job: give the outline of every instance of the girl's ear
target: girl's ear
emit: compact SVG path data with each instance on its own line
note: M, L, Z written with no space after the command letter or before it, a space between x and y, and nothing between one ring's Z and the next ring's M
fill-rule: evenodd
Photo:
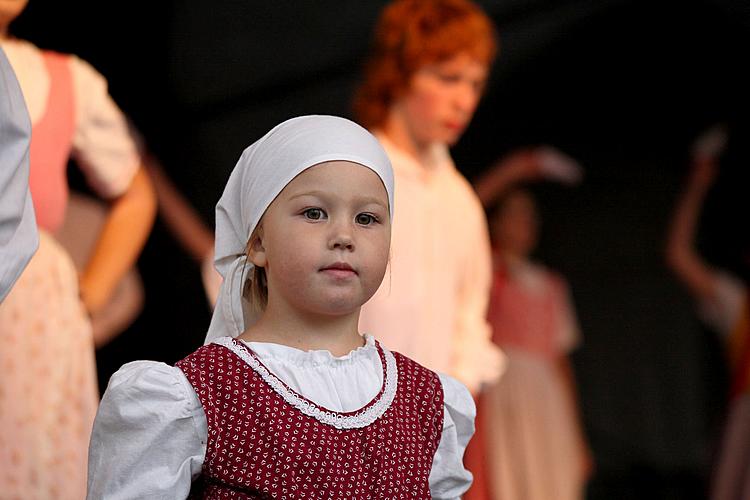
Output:
M248 243L247 254L249 259L256 267L265 268L267 263L266 251L263 245L262 236L262 231L258 231Z

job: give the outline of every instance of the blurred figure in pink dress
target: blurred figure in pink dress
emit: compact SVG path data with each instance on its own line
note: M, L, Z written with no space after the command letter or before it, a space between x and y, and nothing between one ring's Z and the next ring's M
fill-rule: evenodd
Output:
M24 0L0 1L0 44L15 72L28 109L32 127L29 182L39 233L39 248L0 307L0 463L0 497L5 498L44 499L79 499L85 497L88 442L99 398L95 366L94 346L106 338L95 338L91 320L106 309L121 280L133 266L151 228L156 204L148 177L143 170L136 143L125 118L108 94L105 78L76 56L43 50L26 41L13 38L7 29L28 3ZM88 258L79 273L69 251L59 242L69 198L66 170L69 158L73 155L93 190L106 201L106 210ZM86 230L88 222L79 219L77 225Z
M580 180L582 171L574 161L553 148L545 146L513 152L505 157L476 184L477 191L485 206L496 206L490 218L490 231L492 236L494 273L488 318L493 328L493 340L507 356L507 367L502 379L484 389L480 398L481 426L479 433L485 457L488 496L493 499L530 500L574 500L583 498L585 481L591 466L590 455L581 427L574 379L567 354L580 343L579 328L566 281L562 276L533 261L531 255L537 245L539 226L537 206L531 193L516 185L521 181L548 179L573 184Z

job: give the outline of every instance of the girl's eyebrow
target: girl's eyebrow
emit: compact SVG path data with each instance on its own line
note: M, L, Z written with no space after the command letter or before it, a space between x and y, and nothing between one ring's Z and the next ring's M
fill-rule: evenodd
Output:
M309 196L321 198L326 198L326 193L316 190L312 190L314 191L307 191L295 194L289 197L288 199L291 200L302 197L307 196Z
M386 209L388 205L378 198L371 196L360 196L355 199L361 204L373 204L378 205Z
M331 197L330 193L323 192L318 190L313 190L294 194L287 199L289 200L293 200L298 198L307 196L316 197L325 200ZM355 197L355 201L360 204L375 204L385 208L387 208L388 205L378 198L373 196L363 195Z

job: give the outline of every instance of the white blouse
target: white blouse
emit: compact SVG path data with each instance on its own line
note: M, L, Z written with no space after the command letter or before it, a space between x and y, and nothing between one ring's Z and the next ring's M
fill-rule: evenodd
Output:
M72 54L69 60L73 89L75 129L72 145L72 154L91 187L101 196L106 199L117 197L127 190L140 164L140 158L137 148L138 138L126 119L109 94L106 79L89 64ZM46 112L50 85L50 77L44 62L42 51L28 41L10 38L2 41L0 45L4 49L16 75L26 103L32 126L39 122Z
M137 361L126 364L112 376L103 398L94 424L89 453L88 499L125 499L138 498L187 499L192 482L200 475L206 451L207 427L205 413L193 388L179 368L151 361ZM326 350L304 351L278 344L247 342L266 368L293 390L323 407L339 412L350 412L364 406L378 394L383 383L383 367L373 336L366 336L365 345L344 356L336 357ZM442 435L429 478L430 492L435 499L455 499L460 497L471 485L472 475L463 466L464 451L474 431L475 406L472 397L464 386L451 377L440 375L444 393L444 418Z

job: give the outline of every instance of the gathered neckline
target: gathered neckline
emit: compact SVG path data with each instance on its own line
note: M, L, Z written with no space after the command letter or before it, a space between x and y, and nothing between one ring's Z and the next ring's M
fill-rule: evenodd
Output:
M372 335L366 334L362 336L365 341L364 345L356 348L343 356L334 356L329 350L321 349L307 351L287 345L270 342L260 342L241 340L239 341L250 348L260 360L271 360L294 366L307 368L324 367L328 368L349 365L359 360L363 357L377 352L376 342Z

